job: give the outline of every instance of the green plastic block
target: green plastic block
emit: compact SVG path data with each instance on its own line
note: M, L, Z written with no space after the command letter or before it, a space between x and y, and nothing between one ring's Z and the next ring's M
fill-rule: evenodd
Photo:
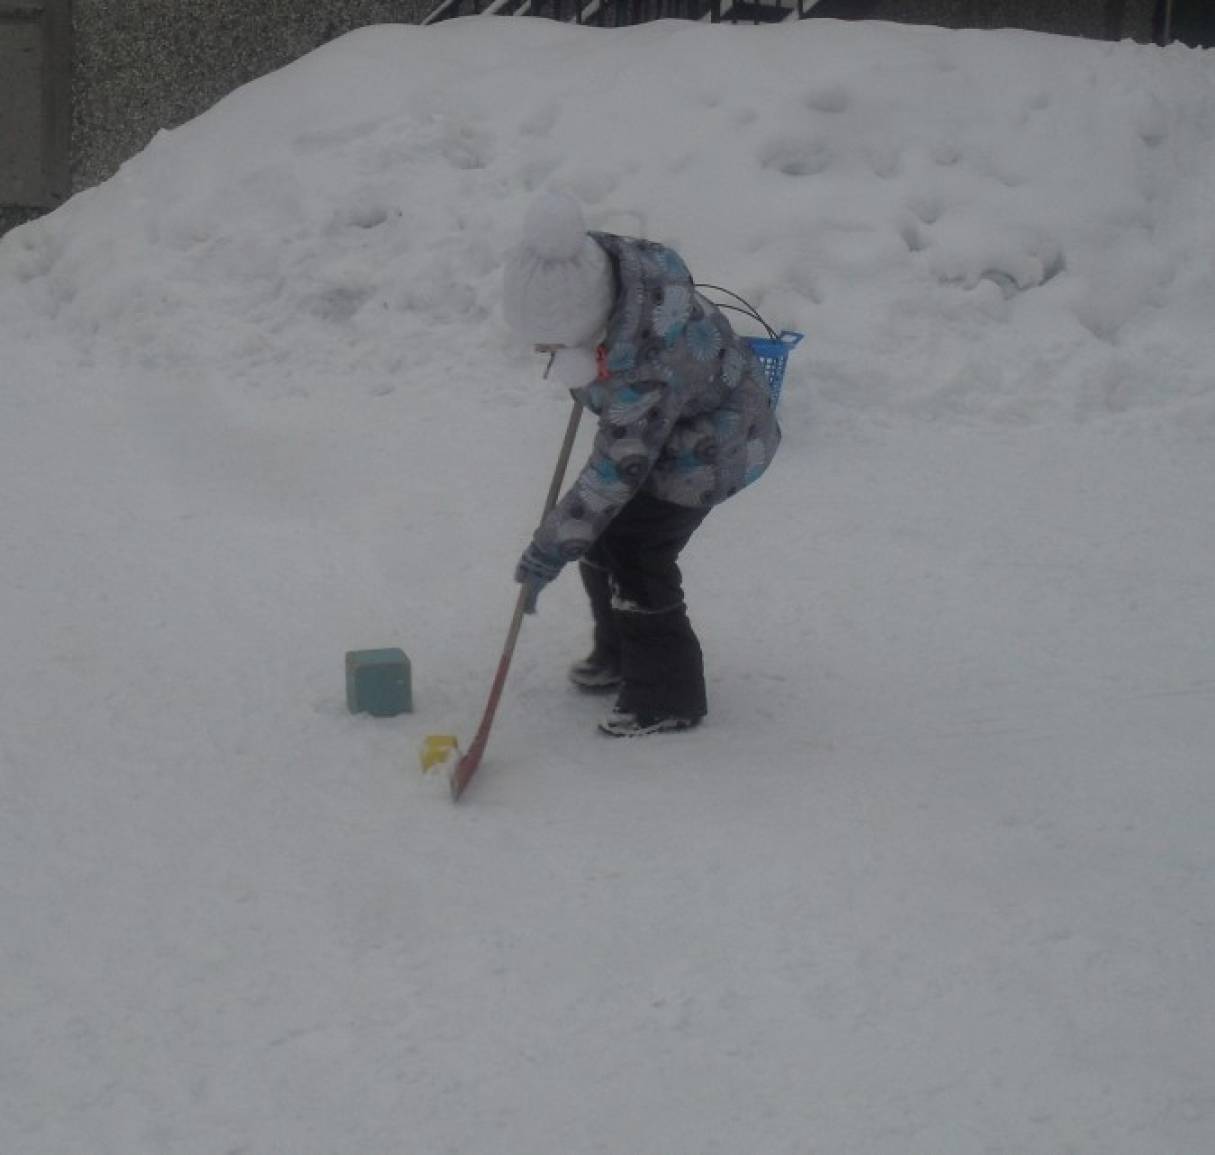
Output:
M376 717L389 717L412 710L411 667L407 655L399 647L371 650L351 651L346 653L346 685L348 710L353 713L365 712Z

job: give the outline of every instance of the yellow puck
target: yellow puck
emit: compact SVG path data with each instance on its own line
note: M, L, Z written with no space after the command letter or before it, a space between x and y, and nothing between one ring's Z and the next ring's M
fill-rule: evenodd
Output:
M420 760L422 771L428 773L449 760L453 752L458 751L458 741L455 735L447 734L432 734L425 737L420 749Z

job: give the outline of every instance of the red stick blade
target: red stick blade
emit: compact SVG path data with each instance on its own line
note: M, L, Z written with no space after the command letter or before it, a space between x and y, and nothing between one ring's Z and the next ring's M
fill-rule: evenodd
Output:
M460 758L450 777L450 788L452 801L457 803L479 767L484 744L474 743L473 747Z

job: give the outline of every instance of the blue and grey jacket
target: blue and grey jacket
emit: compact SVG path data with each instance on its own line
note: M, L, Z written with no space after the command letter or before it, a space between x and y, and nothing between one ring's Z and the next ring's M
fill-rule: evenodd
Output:
M602 233L590 233L611 258L618 291L603 345L598 352L599 374L595 380L570 392L600 419L591 455L577 479L537 529L533 541L545 554L568 562L582 556L627 502L640 491L679 505L702 508L716 505L755 480L768 468L781 436L761 366L718 309L695 291L690 273L677 253L659 244Z

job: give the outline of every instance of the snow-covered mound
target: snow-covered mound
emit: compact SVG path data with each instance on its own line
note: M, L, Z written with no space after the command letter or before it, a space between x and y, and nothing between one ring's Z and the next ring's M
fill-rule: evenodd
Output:
M310 1153L932 1155L1188 1155L1215 1149L1210 996L1215 660L1215 53L817 20L765 29L666 23L610 32L525 20L470 19L435 28L369 28L241 90L48 217L0 239L0 1144L5 1155ZM711 715L695 734L637 745L594 739L595 704L570 692L562 669L588 642L577 575L563 575L525 628L483 771L460 809L414 767L425 733L472 735L516 593L509 576L539 511L569 400L501 322L500 270L534 191L551 184L575 191L594 226L674 243L698 277L742 292L776 325L805 331L780 403L785 443L764 480L711 515L684 557L690 605L707 653ZM401 644L413 658L416 713L385 721L346 714L343 651Z
M501 254L517 232L527 191L555 181L584 197L597 226L657 237L681 247L699 278L727 282L777 320L813 335L802 367L820 399L850 407L1021 422L1157 406L1210 418L1215 305L1211 54L1021 34L970 34L817 21L772 30L667 24L603 33L544 23L462 22L431 30L376 28L359 32L240 92L184 129L163 135L112 182L6 242L0 273L6 317L32 312L85 343L187 373L221 367L232 395L281 393L318 369L374 390L400 375L400 366L450 368L442 346L459 345L459 359L502 356L496 301Z

